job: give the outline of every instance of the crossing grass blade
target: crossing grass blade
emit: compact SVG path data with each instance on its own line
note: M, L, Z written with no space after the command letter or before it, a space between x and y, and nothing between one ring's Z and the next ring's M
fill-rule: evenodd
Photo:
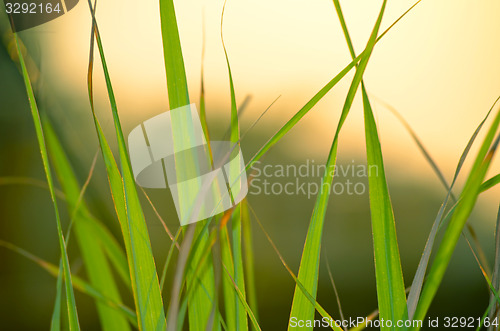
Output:
M54 209L57 227L58 237L62 260L63 274L66 296L66 304L68 311L68 316L69 330L71 331L80 329L75 299L73 290L68 256L67 254L65 240L62 228L57 201L55 193L53 180L48 155L43 129L39 112L32 86L21 49L17 33L13 33L16 47L18 53L21 70L24 81L30 108L34 123L38 142L44 169Z
M443 278L459 237L476 202L477 198L480 193L481 187L483 181L497 147L499 137L493 143L500 121L500 112L498 112L482 144L469 175L466 183L459 200L455 211L447 227L423 288L419 301L416 308L414 319L421 320L425 317ZM411 330L418 330L418 327Z
M302 255L298 277L298 281L303 284L305 290L311 294L314 300L316 297L318 281L321 242L323 226L330 193L330 189L333 181L334 169L336 163L338 142L339 135L343 125L348 115L358 88L361 82L363 75L376 42L377 37L387 1L383 1L377 20L371 34L364 53L360 61L348 92L327 160L326 169L321 182L321 190L316 199L315 205L311 219ZM290 317L295 317L299 320L310 320L314 319L314 307L298 286L296 286L293 299ZM288 330L294 329L289 322ZM309 331L313 328L305 328Z
M136 311L140 330L164 330L166 323L161 294L149 237L143 213L140 205L123 134L121 127L117 106L107 66L98 26L95 17L95 8L89 0L88 4L92 15L92 24L88 79L89 96L91 108L102 153L106 166L111 189L125 242ZM98 121L93 104L93 56L95 43L97 44L111 107L118 145L121 168L121 175Z
M80 188L74 172L66 155L49 121L46 117L43 122L45 127L46 136L49 149L49 153L53 161L56 174L66 196L70 212L75 217L74 226L74 230L83 259L84 264L91 284L105 296L112 299L117 302L122 302L103 248L101 242L105 238L95 236L94 222L84 201L79 203L80 195ZM123 331L130 330L127 320L117 311L97 301L97 309L103 330L112 330Z
M365 56L367 49L366 49L352 61L321 89L289 120L267 141L251 159L247 164L246 169L247 171L284 136L320 101L344 76ZM388 32L422 1L418 0L396 20L376 39L375 44L379 42Z
M371 106L363 80L361 84L363 101L368 169L376 168L378 173L374 174L368 170L370 204L376 277L380 319L395 321L407 319L405 287L402 272L393 211L386 180L381 147ZM342 11L338 0L333 0L352 59L356 57L354 49ZM390 330L394 327L383 326L382 330Z

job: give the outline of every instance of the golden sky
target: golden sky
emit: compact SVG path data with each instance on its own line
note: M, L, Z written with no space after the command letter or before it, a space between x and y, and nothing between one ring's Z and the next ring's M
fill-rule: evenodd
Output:
M500 2L493 0L424 0L376 46L364 77L368 92L397 108L409 122L450 179L458 159L470 136L500 92ZM279 94L281 98L263 120L265 127L275 131L346 65L351 61L332 1L322 0L228 0L223 30L239 102L249 93L253 96L252 103L242 120L242 126L248 127ZM158 1L99 0L98 19L110 70L123 120L133 125L168 109L158 6ZM229 117L229 92L227 70L220 38L220 18L223 1L184 0L175 2L192 103L198 101L199 93L203 21L205 26L206 44L205 73L208 111ZM87 2L82 0L78 6L62 18L33 30L43 36L44 67L47 80L57 81L60 89L71 89L74 94L85 96L90 27L90 16ZM348 75L307 116L284 146L296 145L294 152L307 156L326 156L352 75ZM389 112L372 100L379 126L386 162L397 165L409 173L426 173L434 181L432 173L406 132ZM371 0L342 0L341 4L358 54L363 50L382 2ZM341 138L340 153L362 153L364 144L362 106L357 98ZM381 29L387 27L412 5L412 0L389 1ZM105 97L102 80L97 81L98 95ZM500 190L489 193L489 201L497 201ZM500 172L498 157L490 176Z

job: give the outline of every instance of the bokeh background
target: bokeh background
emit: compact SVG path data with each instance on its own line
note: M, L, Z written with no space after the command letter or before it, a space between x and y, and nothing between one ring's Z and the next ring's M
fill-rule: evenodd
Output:
M364 78L370 95L393 105L412 126L449 181L468 139L500 93L500 2L493 0L424 0L377 44ZM239 123L244 133L275 98L280 97L258 124L249 131L240 145L247 160L312 96L351 61L332 1L280 0L228 0L222 29L234 77L238 104L248 101ZM6 183L5 177L26 177L45 180L22 79L18 71L8 23L2 10L0 18L0 179L0 237L56 264L59 257L55 222L48 192L42 188ZM75 9L54 21L20 34L32 61L30 67L41 110L51 117L83 185L98 146L90 112L86 86L91 17L86 1L82 1ZM103 0L98 3L97 16L125 134L141 122L168 109L168 103L157 1ZM401 123L380 103L374 102L395 216L406 285L410 285L432 223L446 192ZM318 300L333 315L338 311L324 261L328 257L346 316L365 316L376 308L376 300L368 196L332 195L327 215ZM221 42L221 16L223 1L188 0L175 2L191 101L198 104L203 43L205 47L204 67L208 120L213 139L223 137L229 124L230 101L227 70ZM55 279L30 261L0 247L0 329L35 330L48 328L55 295ZM325 163L352 74L348 74L264 159L263 164L301 165L312 160L317 164ZM291 267L297 271L314 200L303 196L271 195L249 195L249 203ZM480 316L489 304L487 286L465 240L461 239L430 314L434 316ZM266 330L284 330L287 325L294 284L258 226L254 226L257 281L262 326ZM357 53L363 50L382 1L351 0L341 2ZM339 164L365 164L362 104L356 99L340 139ZM490 261L493 256L495 222L500 192L498 188L482 195L470 220ZM99 157L86 197L93 211L120 238L102 161ZM150 207L143 201L158 267L163 264L170 241ZM114 132L102 73L96 64L96 98L98 114L111 140ZM169 227L175 231L179 224L169 192L150 190L149 194ZM95 330L99 328L92 300L76 293L82 329ZM383 30L413 4L410 0L389 1L382 25ZM73 272L85 275L78 251L70 242L70 257ZM495 159L489 177L500 172L500 161ZM468 161L457 184L461 187L470 165ZM273 183L291 179L274 178Z

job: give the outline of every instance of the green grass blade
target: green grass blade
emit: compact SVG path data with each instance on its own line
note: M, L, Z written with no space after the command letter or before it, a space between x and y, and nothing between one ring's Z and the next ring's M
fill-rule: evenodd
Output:
M407 320L406 296L398 245L394 217L385 175L382 153L376 125L366 91L363 86L363 98L365 122L366 146L367 151L368 169L375 166L378 174L369 173L369 189L372 223L372 227L375 261L376 277L380 319L394 321ZM386 327L382 330L404 330L407 328Z
M246 283L247 292L248 300L249 305L257 321L259 320L258 307L257 295L255 277L254 256L252 227L251 227L249 211L248 210L248 202L245 198L240 205L242 218L241 216L243 239L243 245L245 269Z
M57 277L56 288L56 299L54 305L53 313L51 319L51 323L50 330L53 331L58 331L62 328L60 327L61 321L61 308L62 286L62 278L63 272L61 272L62 268L62 261L60 261L59 270Z
M368 50L365 47L365 50L351 62L331 80L318 92L284 125L267 141L251 159L247 164L246 169L247 171L270 149L300 121L336 84L358 63ZM414 8L422 1L419 0L406 11L396 20L376 39L375 43L378 43L394 26Z
M497 175L484 182L481 187L481 190L489 189L495 186L500 183L500 174Z
M491 285L493 290L498 293L500 290L500 204L499 206L496 223L495 234L495 259ZM500 319L499 314L500 305L497 300L497 296L493 291L490 295L490 302L491 308L488 315L492 321L495 317ZM493 330L493 328L490 329Z
M248 330L248 325L246 309L246 295L242 252L242 243L241 220L240 205L236 206L231 214L232 226L232 244L233 242L232 253L233 263L225 266L230 267L228 278L229 276L230 280L225 277L226 283L231 282L227 287L231 287L235 299L230 303L226 303L226 307L230 304L234 302L235 306L234 310L236 323L235 330L240 331L244 331ZM221 17L221 39L226 61L229 79L231 105L230 140L232 144L239 144L240 134L238 116L234 84L231 68L227 51L225 45L223 35L223 26L224 14L227 0L223 6ZM231 176L236 178L240 172L240 168L230 167ZM228 325L231 326L231 324L228 319ZM234 280L235 286L231 284Z
M189 97L187 83L183 58L174 6L173 0L160 0L160 14L165 66L167 79L167 84L170 108L173 109L189 104Z
M248 330L246 295L244 271L242 248L241 204L236 206L232 215L232 236L233 248L234 270L234 281L236 285L234 288L237 302L236 313L237 326L236 330ZM251 318L255 318L255 316L251 316Z
M460 235L480 193L481 185L483 181L497 147L498 140L492 145L497 130L500 123L500 111L493 122L486 136L480 149L459 200L455 211L446 230L430 270L422 291L415 313L415 319L423 319L425 316L432 302L444 275ZM418 331L418 328L413 329Z
M234 287L230 278L234 278L234 268L233 255L229 238L227 225L223 225L220 231L220 248L222 264L227 268L228 272L223 274L222 279L223 294L225 311L225 320L227 325L230 330L236 330L237 324L236 315L237 317L236 309L237 306ZM230 217L230 215L227 211L221 221L223 223L227 222L225 219Z
M69 209L75 218L74 229L87 273L89 277L91 284L104 295L118 302L121 302L120 296L108 263L105 256L105 251L101 245L102 240L108 238L97 237L100 242L95 244L89 244L95 242L95 221L91 217L85 202L79 203L80 195L80 188L74 172L66 155L48 119L44 119L45 130L49 149L59 181L67 198ZM130 330L127 320L117 311L97 301L97 309L103 330Z
M173 109L190 104L181 46L179 36L173 0L160 0L160 11L164 57L170 108ZM189 319L192 328L204 329L207 325L210 315L210 311L206 307L211 307L211 303L215 297L213 279L213 266L210 261L208 268L200 277L204 286L209 289L208 295L200 289L196 290L192 300L189 300ZM191 272L189 268L186 272L187 283L198 280L191 278ZM198 232L203 228L199 223L196 227ZM178 301L178 297L174 303L174 307L177 307ZM203 231L202 238L207 239L205 232ZM178 269L178 273L183 273L183 270ZM174 311L172 317L178 315ZM196 254L202 254L202 252L196 252ZM205 135L209 132L205 130ZM203 111L204 113L204 102L203 104Z
M441 226L444 213L450 197L456 201L452 191L461 169L476 138L493 109L500 98L497 98L484 118L478 126L469 140L459 160L454 176L450 185L448 184L441 171L414 131L408 123L395 108L385 102L378 100L390 111L391 111L407 130L430 165L447 191L446 197L439 210L428 237L425 247L412 283L411 289L407 301L409 319L412 318L417 305L424 279L427 267L437 233ZM482 185L490 185L494 186L494 182L487 182ZM481 247L477 245L478 249Z
M193 294L188 297L188 313L190 328L194 330L205 330L211 322L210 318L212 307L214 306L215 290L215 284L213 268L213 262L211 258L209 246L210 240L210 235L203 226L201 221L196 227L195 237L198 233L201 241L199 246L192 246L192 259L187 265L186 276L186 280L188 287L193 286ZM198 273L195 266L202 266ZM214 321L216 328L219 328L217 321ZM205 258L208 254L209 258Z
M39 112L27 69L25 64L24 57L21 51L17 33L14 33L14 38L20 62L22 74L24 81L30 107L36 131L37 138L42 159L44 169L55 213L59 243L62 259L64 278L66 297L66 303L68 311L68 319L70 331L76 330L80 330L77 311L72 285L69 261L66 249L65 241L60 218L57 201L55 194L53 181L44 134Z
M298 277L299 281L312 296L314 300L316 298L322 233L324 220L327 206L330 194L337 154L338 138L342 127L347 117L353 102L355 95L360 84L369 59L374 47L387 1L384 1L363 55L358 66L349 90L347 95L328 158L324 175L322 179L321 190L317 198L308 231L302 255ZM300 320L310 320L314 319L314 307L298 286L296 285L290 317L295 317ZM295 329L289 325L288 330Z
M379 312L381 319L394 321L407 320L405 287L402 272L393 211L386 180L381 148L376 125L369 99L363 81L362 90L365 124L366 145L368 169L375 167L378 172L374 175L369 169L368 173L369 181L369 190L375 264L378 304L379 302ZM342 11L338 0L333 0L352 59L356 57L352 43ZM390 330L395 329L387 326L381 329Z
M107 66L99 31L95 17L94 8L89 0L89 5L92 17L91 48L91 55L89 63L89 75L88 84L92 111L102 152L107 168L112 193L115 200L115 205L124 237L130 271L136 311L140 330L164 330L166 323L159 283L146 224L137 193L118 113L117 106ZM92 84L94 37L97 44L104 75L113 117L118 145L121 168L121 176L97 119L93 105ZM121 194L122 198L116 199Z

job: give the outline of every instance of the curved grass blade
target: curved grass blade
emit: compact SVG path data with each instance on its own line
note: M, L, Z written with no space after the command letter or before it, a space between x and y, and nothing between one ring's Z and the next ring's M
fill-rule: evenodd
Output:
M343 125L347 117L363 75L374 47L385 8L387 2L384 0L381 9L365 50L356 71L345 101L335 135L327 161L326 168L321 184L321 191L317 197L306 239L302 255L298 277L299 281L312 296L315 300L317 289L322 231L327 206L330 194L337 154L338 138ZM310 320L314 319L314 307L296 285L290 317L294 317L300 320ZM288 330L294 329L289 322Z
M91 43L89 64L88 81L89 95L92 111L101 149L105 162L118 216L124 237L130 271L135 304L138 318L139 330L164 330L166 323L161 294L149 237L144 217L138 197L118 113L117 106L107 67L100 35L95 16L95 9L90 0L88 2L92 17ZM93 104L93 85L92 81L93 65L94 37L97 44L112 112L118 144L121 168L121 175L98 121L95 112Z
M427 279L425 283L415 312L415 319L422 320L426 314L442 280L459 237L476 202L477 198L480 193L481 186L498 144L498 139L493 143L494 138L500 122L500 112L498 112L483 142L467 180L465 187L462 192L455 211L446 230L432 265ZM412 330L417 330L420 328L415 328Z
M89 277L91 284L105 296L112 299L117 302L121 302L120 294L114 280L108 263L105 257L105 251L96 239L94 225L87 207L84 201L80 201L81 197L80 190L75 174L65 153L49 121L45 117L44 122L48 146L54 165L56 173L66 195L69 208L75 220L74 226L74 230L84 262L85 268ZM123 331L130 330L128 322L120 313L104 304L97 302L97 309L103 330L112 330ZM97 237L99 241L104 238Z
M247 164L246 170L248 170L270 149L300 121L336 84L353 68L354 68L361 58L365 56L367 50L365 47L365 50L351 62L331 80L318 92L284 125L263 145ZM376 39L375 44L379 42L394 26L414 8L422 1L418 0L396 20Z
M66 303L68 311L68 319L70 331L76 330L80 329L72 284L69 262L68 256L58 208L51 171L46 144L45 142L44 133L34 93L31 84L29 76L21 50L17 33L14 33L14 38L17 51L19 56L19 60L31 111L34 122L38 142L44 169L55 213L60 250L61 251L66 297Z

